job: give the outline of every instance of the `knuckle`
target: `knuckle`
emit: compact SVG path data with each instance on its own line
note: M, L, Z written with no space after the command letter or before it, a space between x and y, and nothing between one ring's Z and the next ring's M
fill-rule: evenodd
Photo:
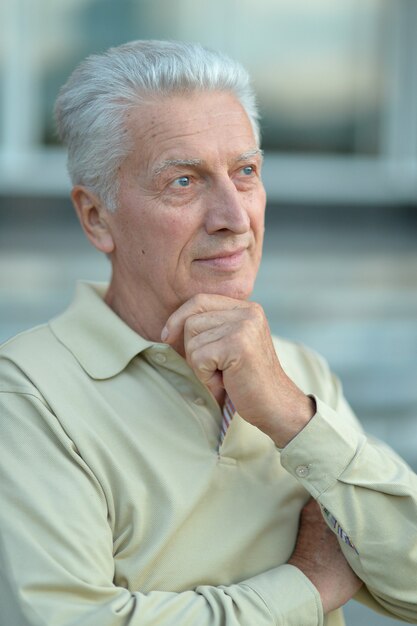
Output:
M201 373L210 370L210 365L208 356L203 348L199 347L190 352L188 356L188 360L191 367L195 372Z
M192 335L195 328L196 319L194 315L191 315L185 320L184 325L184 331L185 335Z
M187 361L188 359L189 363L193 370L195 370L199 369L201 360L196 350L192 350L194 351L189 352L187 356Z
M258 333L258 327L257 320L252 317L247 317L242 320L236 333L236 339L242 347L243 346L252 342L254 337L256 337Z
M251 304L249 308L252 319L257 320L263 320L265 317L264 311L262 307L259 303L253 302Z

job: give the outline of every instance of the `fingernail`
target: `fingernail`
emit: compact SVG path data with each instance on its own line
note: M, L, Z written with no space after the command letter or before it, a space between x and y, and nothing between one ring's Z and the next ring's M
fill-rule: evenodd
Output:
M169 332L166 326L165 326L162 331L161 334L161 341L164 342L165 342L168 337L169 333Z

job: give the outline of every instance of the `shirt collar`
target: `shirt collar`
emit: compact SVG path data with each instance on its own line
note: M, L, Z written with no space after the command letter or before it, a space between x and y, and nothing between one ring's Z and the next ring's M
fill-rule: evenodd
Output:
M127 325L104 301L104 296L108 285L104 283L96 283L78 282L74 300L66 311L49 323L50 328L59 341L67 347L87 373L94 379L105 379L116 375L121 372L134 357L141 352L155 345L155 342L147 341Z

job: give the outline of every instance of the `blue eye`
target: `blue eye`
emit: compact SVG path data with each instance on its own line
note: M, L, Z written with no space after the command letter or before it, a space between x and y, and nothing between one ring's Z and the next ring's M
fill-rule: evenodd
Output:
M176 179L175 179L173 184L176 186L184 187L188 187L190 183L190 177L188 176L182 176Z
M242 168L242 172L247 176L250 176L254 171L254 167L252 166L244 166L246 167Z

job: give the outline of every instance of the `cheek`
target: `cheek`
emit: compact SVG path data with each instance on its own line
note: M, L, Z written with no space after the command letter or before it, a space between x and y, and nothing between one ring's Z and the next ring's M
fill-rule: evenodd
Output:
M195 221L191 219L192 214L191 209L187 212L187 207L183 206L180 210L172 209L171 211L162 213L157 223L153 224L152 233L149 243L154 249L156 244L159 248L160 254L171 257L180 255L198 234L198 225Z
M190 238L186 223L182 220L162 216L158 221L149 225L145 238L140 237L141 244L141 248L144 252L141 251L142 258L146 260L147 264L154 268L158 268L163 273L168 274L176 271L179 265L186 255L187 244Z
M248 200L248 213L250 217L251 225L257 239L262 241L264 230L265 205L266 199L264 190L256 193L251 194L251 196Z

